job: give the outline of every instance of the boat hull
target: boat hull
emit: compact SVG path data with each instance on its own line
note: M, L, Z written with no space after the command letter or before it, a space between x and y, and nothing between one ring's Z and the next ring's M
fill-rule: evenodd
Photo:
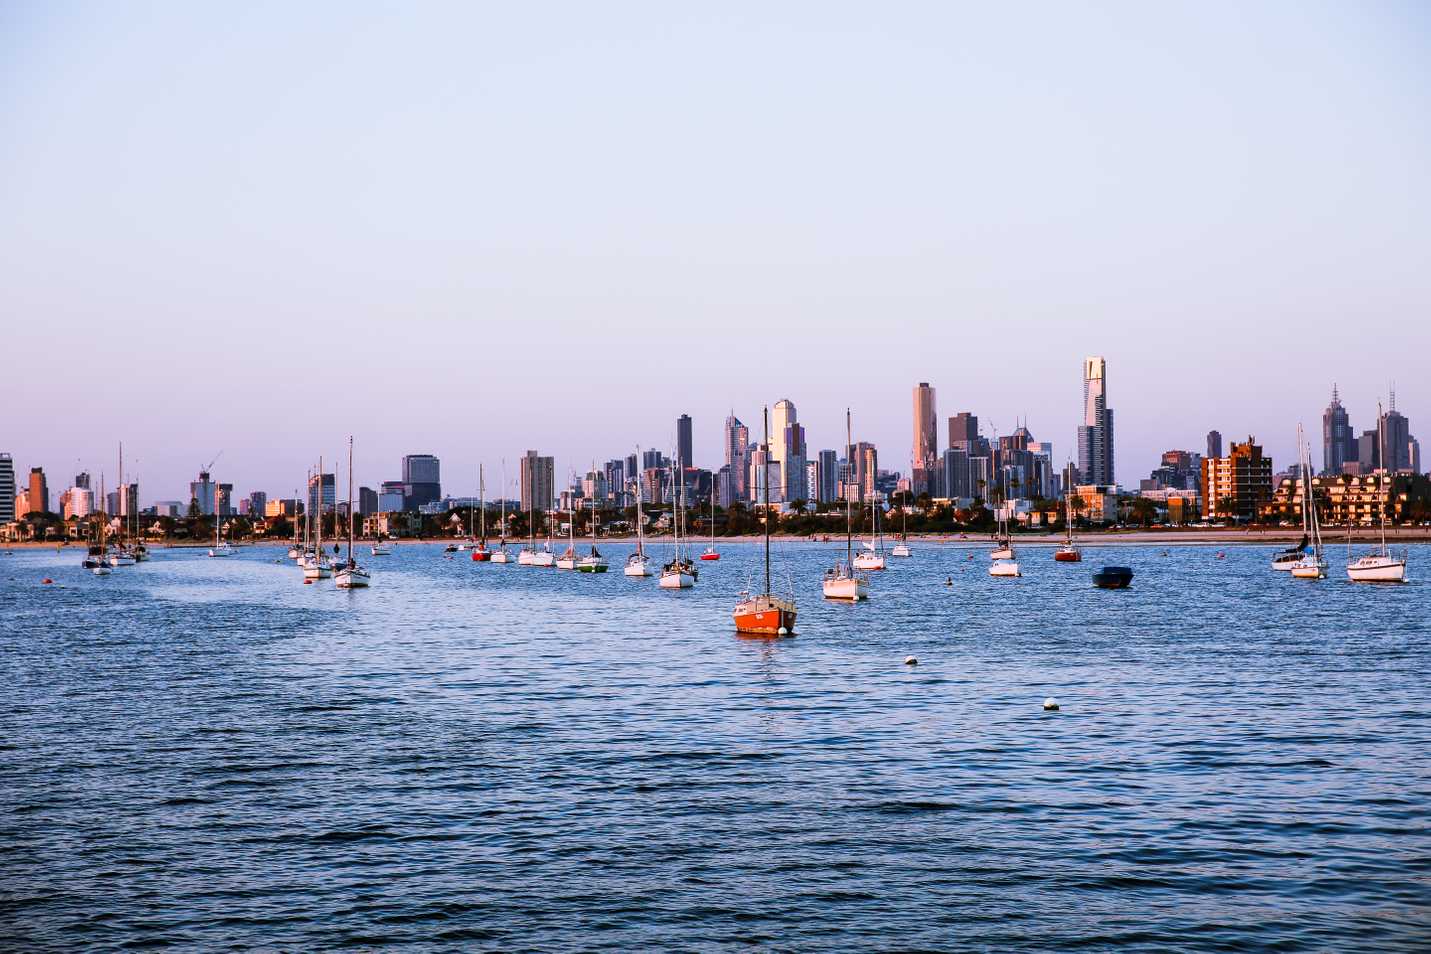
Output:
M1326 577L1327 566L1325 560L1304 560L1299 562L1291 568L1291 577L1302 579L1322 579Z
M1095 587L1107 589L1121 589L1129 587L1133 578L1133 571L1127 567L1105 567L1093 575L1093 582Z
M990 553L991 560L1011 560L1015 558L1015 553L1012 547L999 547Z
M733 620L738 634L764 636L786 636L794 633L796 610L793 602L767 595L743 601L733 610Z
M629 562L624 566L623 574L629 577L648 577L652 575L649 560L642 559Z
M1386 558L1371 558L1355 561L1347 565L1347 574L1349 579L1354 582L1383 583L1405 583L1406 564L1405 560Z
M853 563L854 569L865 571L881 571L886 569L886 563L884 557L880 555L861 554L854 557Z
M505 550L499 550L491 553L491 558L489 562L497 564L506 564L512 561L509 555Z
M1021 570L1018 563L1011 560L1001 560L992 564L989 568L988 572L991 577L1021 577Z
M693 587L695 582L693 575L683 571L662 571L659 581L659 587L665 589L681 589Z
M912 557L912 552L910 547L902 544L898 544L893 547L890 553L891 557L902 558L908 558Z
M604 562L594 563L583 562L578 564L577 571L583 573L606 573L608 570L608 564Z
M854 602L865 600L869 597L868 585L864 580L848 577L838 577L824 580L822 588L823 596L827 599Z
M348 589L365 588L369 587L371 580L371 575L365 570L359 567L349 568L345 567L334 574L335 585L339 588Z
M720 558L720 554L716 552L706 552L699 557L703 561L718 561Z
M475 562L487 562L491 560L492 556L492 552L484 549L475 549L471 551L471 560Z
M1081 553L1077 550L1072 550L1060 549L1054 553L1054 560L1058 562L1081 562Z

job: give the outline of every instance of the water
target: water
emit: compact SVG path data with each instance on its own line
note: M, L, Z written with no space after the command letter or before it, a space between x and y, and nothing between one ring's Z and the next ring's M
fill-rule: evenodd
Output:
M799 637L775 642L736 639L728 612L759 558L759 547L732 543L692 591L673 593L621 576L622 546L605 577L478 564L417 545L374 559L375 588L361 593L307 585L278 549L251 549L226 562L176 549L102 579L81 572L78 551L0 555L0 665L7 693L0 756L0 945L32 950L166 945L187 949L414 945L417 949L951 949L1411 950L1431 944L1431 649L1427 649L1431 586L1360 587L1336 578L1313 584L1267 570L1268 548L1122 548L1090 548L1082 565L1055 565L1048 549L1022 549L1023 579L989 579L985 552L927 546L875 579L873 601L856 607L820 601L818 576L833 547L790 543L776 548L800 595ZM1133 590L1095 591L1088 577L1104 561L1136 567ZM1412 547L1412 576L1431 576L1431 547Z

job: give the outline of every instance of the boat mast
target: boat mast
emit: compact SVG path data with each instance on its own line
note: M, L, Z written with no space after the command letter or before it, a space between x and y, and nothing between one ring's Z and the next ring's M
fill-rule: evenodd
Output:
M352 484L353 462L353 438L350 434L349 445L348 478L348 504L347 517L348 529L347 558L349 567L354 566L353 555L353 511Z
M770 560L770 524L771 516L769 504L769 409L767 405L763 409L764 431L764 455L765 463L762 469L763 479L763 494L766 506L764 522L764 547L765 595L770 596L772 592L770 578L771 567Z
M317 478L318 483L317 487L316 502L317 518L315 522L316 528L315 547L319 563L321 563L323 554L321 533L322 527L322 509L323 469L322 456L320 456ZM216 504L215 511L218 509Z
M640 477L633 474L634 479L636 502L636 519L638 535L636 553L644 557L643 542L642 491ZM641 448L638 444L636 459L639 466L641 459Z
M844 490L847 502L847 568L852 568L852 500L850 488L851 480L854 470L854 448L852 442L851 414L847 406L847 451L846 484ZM767 465L768 463L768 436L767 438Z
M479 462L479 505L481 509L480 524L481 535L480 536L480 544L482 549L485 550L485 482L483 465Z

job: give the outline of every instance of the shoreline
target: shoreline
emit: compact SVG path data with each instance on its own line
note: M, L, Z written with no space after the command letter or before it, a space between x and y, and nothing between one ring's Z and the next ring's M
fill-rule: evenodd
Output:
M1075 542L1084 546L1127 545L1206 545L1223 544L1266 546L1294 544L1302 538L1301 530L1282 528L1260 530L1178 530L1174 529L1090 531L1075 534ZM958 547L979 547L993 543L990 534L909 534L910 544ZM1387 543L1431 543L1431 527L1387 529ZM1060 546L1064 541L1062 533L1014 533L1012 539L1018 546ZM0 550L64 549L83 550L88 544L72 541L61 547L55 542L28 542L0 543ZM807 535L775 534L771 542L833 545L843 542L843 536L831 534L829 540ZM207 549L212 542L145 542L153 549ZM759 534L715 538L716 546L759 544L764 538ZM446 545L451 538L403 539L387 541L395 546ZM1377 543L1382 537L1378 528L1359 528L1353 535L1353 543ZM287 549L292 541L234 541L239 547L271 547ZM635 535L599 538L598 543L630 545L636 541ZM1346 534L1334 532L1324 535L1325 547L1347 543ZM670 535L646 536L649 544L670 546L672 539ZM686 538L693 548L703 548L711 539L703 535ZM565 546L568 538L553 538L550 543L555 551ZM508 549L521 549L526 540L509 540ZM355 545L370 547L374 541L370 538L355 541ZM590 546L591 537L577 536L576 543ZM894 534L884 536L890 546L899 538ZM856 535L856 541L863 541L868 535ZM496 539L491 539L488 546L495 549Z

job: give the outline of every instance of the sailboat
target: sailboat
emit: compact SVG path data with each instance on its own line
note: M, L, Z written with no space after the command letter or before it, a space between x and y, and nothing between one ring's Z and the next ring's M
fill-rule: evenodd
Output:
M348 469L348 497L347 520L348 527L346 560L340 564L334 577L336 587L345 589L364 588L369 587L371 580L371 574L357 563L353 552L354 528L352 493L353 481L353 440L350 434Z
M294 536L292 544L288 552L288 558L296 561L301 559L303 555L303 548L300 544L299 535L299 523L295 512L293 526ZM295 501L299 499L298 492L295 488L295 493L294 497Z
M1008 525L1009 507L1006 487L1002 486L1002 473L1000 495L1002 499L997 512L999 545L991 554L992 562L988 571L989 575L995 577L1021 577L1021 571L1015 557Z
M1327 563L1323 555L1323 546L1320 532L1318 512L1311 484L1311 472L1309 443L1305 440L1302 427L1298 425L1299 452L1301 456L1300 481L1302 488L1302 508L1304 537L1311 537L1312 551L1303 555L1292 567L1290 572L1294 578L1311 579L1322 579L1326 577Z
M500 536L498 548L491 554L490 563L506 564L512 561L507 549L506 540L507 521L505 511L505 493L507 488L505 472L505 459L503 459L502 474L503 492L500 504Z
M1386 536L1386 509L1390 506L1391 494L1394 490L1394 477L1388 468L1380 476L1379 480L1392 482L1377 496L1385 498L1379 504L1380 545L1378 550L1355 559L1351 555L1351 528L1348 526L1348 537L1347 574L1350 581L1357 582L1382 583L1401 583L1406 581L1408 554L1405 549L1398 558L1388 548ZM1378 438L1380 442L1383 416L1379 403L1378 410ZM1381 461L1386 462L1384 446L1381 451Z
M535 534L536 522L535 492L533 492L529 521L529 543L518 555L517 565L549 568L555 565L555 558L550 547L550 534L546 546L538 551Z
M674 552L671 560L663 566L659 579L659 587L666 589L681 589L693 587L698 577L698 572L693 563L681 548L681 536L682 510L684 502L684 479L683 464L678 455L673 464L672 478L673 518L673 532Z
M479 492L480 520L480 535L476 546L471 550L471 560L478 562L490 561L492 554L486 547L485 496L485 480L482 466L479 462Z
M132 566L136 562L129 548L127 537L129 511L133 509L128 507L127 492L124 477L122 443L119 442L119 498L120 503L118 509L125 512L125 519L119 523L119 537L113 550L109 555L109 562L112 567ZM114 518L119 518L117 513Z
M575 570L578 558L574 544L575 514L574 509L568 509L569 545L556 560L556 568L562 570Z
M1065 541L1055 553L1053 558L1058 562L1081 562L1082 557L1080 549L1076 546L1073 536L1073 517L1071 509L1071 502L1069 494L1065 490Z
M912 556L912 551L908 544L907 523L909 502L906 495L901 507L902 518L900 540L890 549L890 556L897 558L908 558Z
M332 577L332 564L323 547L322 540L322 521L323 476L322 457L320 456L317 478L318 482L316 495L310 491L310 510L316 511L310 519L314 532L314 548L306 554L301 564L305 581L324 579Z
M886 567L882 533L879 521L881 505L877 495L871 495L871 503L872 523L870 540L863 543L861 551L854 556L853 562L855 569L869 571L884 571Z
M706 550L701 555L700 559L704 561L718 561L721 557L715 546L715 483L712 479L710 495L710 541Z
M868 575L857 570L853 553L853 517L851 483L847 473L843 488L846 500L847 520L846 534L847 542L846 559L826 571L822 585L823 596L827 599L857 602L868 598ZM847 448L852 447L852 429L850 412L847 407ZM847 470L853 466L852 461L847 461Z
M637 538L636 549L627 559L623 572L627 577L646 577L652 575L650 557L644 552L644 519L642 507L642 496L639 478L636 482L636 522ZM636 459L641 460L641 450L638 444Z
M767 506L764 523L764 591L753 596L746 592L741 593L742 598L732 612L737 633L766 636L784 636L793 634L797 612L797 607L792 594L790 598L782 598L773 594L771 585L770 536L771 513ZM769 469L767 465L762 469L764 477L764 497L767 503L769 498ZM768 408L762 408L765 427L765 443L767 451L769 446L769 431Z
M215 529L214 546L208 550L208 556L212 558L230 557L236 553L236 549L229 541L222 539L221 533L223 525L223 520L220 512L217 489L219 488L215 480L214 512L215 522Z
M82 563L83 567L92 571L94 575L99 576L111 575L112 571L108 561L107 544L107 520L99 519L97 529L97 539L89 546L87 555ZM100 500L105 498L103 474L101 475ZM101 512L99 516L104 517Z

